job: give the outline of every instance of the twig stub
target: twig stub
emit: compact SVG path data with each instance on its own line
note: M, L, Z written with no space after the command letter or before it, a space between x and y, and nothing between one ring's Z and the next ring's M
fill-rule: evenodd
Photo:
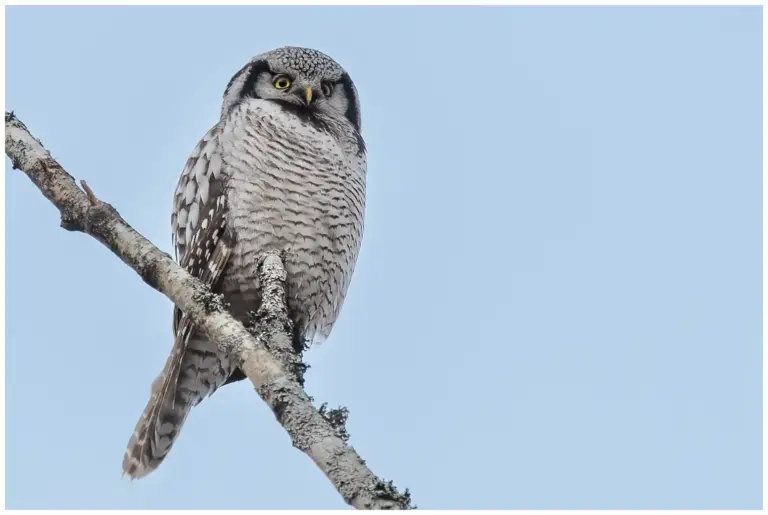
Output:
M94 207L98 205L99 201L85 180L81 180L80 183L89 200L90 204Z

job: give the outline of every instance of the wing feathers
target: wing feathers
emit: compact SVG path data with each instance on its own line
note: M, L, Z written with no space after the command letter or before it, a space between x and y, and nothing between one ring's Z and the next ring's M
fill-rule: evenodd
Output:
M220 129L219 125L212 128L198 144L187 162L175 191L173 213L171 218L173 230L172 238L178 260L183 267L213 290L219 282L232 251L233 239L226 233L227 203L224 194L222 163L217 146ZM207 348L196 348L188 355L189 342L195 331L191 321L175 306L173 319L174 344L163 370L153 383L150 398L129 442L123 462L123 472L133 478L143 477L157 467L169 451L191 406L198 403L206 394L213 393L219 382L206 376L204 366L213 366L211 373L222 374L221 363L206 361L204 356L211 353ZM194 367L194 384L179 384L182 366Z

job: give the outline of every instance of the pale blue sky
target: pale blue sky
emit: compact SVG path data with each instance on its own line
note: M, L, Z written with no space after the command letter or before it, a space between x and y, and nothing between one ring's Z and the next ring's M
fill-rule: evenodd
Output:
M221 94L230 77L254 54L285 44L317 47L345 65L359 88L369 157L369 191L364 245L344 310L328 342L310 353L309 392L317 401L349 407L351 442L376 473L411 491L420 508L759 508L761 504L761 8L12 8L7 9L7 103L77 179L84 179L137 229L170 253L169 211L174 184L194 144L217 119ZM122 452L171 345L171 304L93 239L60 230L57 212L20 172L10 171L7 159L7 390L6 491L8 508L337 508L345 505L315 465L293 447L265 404L243 383L226 387L193 411L171 455L156 473L136 483L121 478Z

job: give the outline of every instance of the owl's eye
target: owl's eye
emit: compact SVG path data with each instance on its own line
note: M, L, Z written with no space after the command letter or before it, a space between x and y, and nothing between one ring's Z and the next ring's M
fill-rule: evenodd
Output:
M291 83L290 79L284 76L278 76L274 81L274 87L277 89L286 89L290 87Z
M322 91L325 97L329 97L332 95L333 91L333 87L331 83L327 82L323 82L322 85Z

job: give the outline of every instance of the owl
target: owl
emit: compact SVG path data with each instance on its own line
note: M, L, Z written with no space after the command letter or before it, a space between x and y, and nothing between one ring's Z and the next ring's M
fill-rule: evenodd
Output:
M260 304L259 256L267 250L279 250L285 258L287 308L294 323L293 341L297 349L327 338L341 310L359 252L363 231L367 168L366 151L361 132L360 104L355 86L348 73L332 58L312 48L284 47L254 57L232 77L224 91L220 119L198 143L183 170L173 197L172 238L179 264L225 299L233 316L244 324ZM177 307L173 312L174 345L162 372L152 384L150 399L135 428L123 460L123 472L132 478L142 478L158 467L169 452L191 408L220 387L246 378L228 355L219 352L216 344L206 339Z

